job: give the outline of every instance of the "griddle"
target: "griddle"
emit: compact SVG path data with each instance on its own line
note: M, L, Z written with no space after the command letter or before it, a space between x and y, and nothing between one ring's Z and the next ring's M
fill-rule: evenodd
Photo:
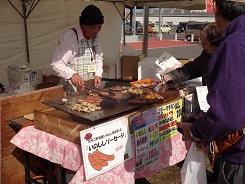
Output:
M56 109L61 110L71 115L72 120L79 122L83 124L92 125L98 124L102 122L107 121L109 120L139 109L146 107L146 105L149 105L156 102L156 101L151 102L153 103L141 104L131 104L129 103L129 99L123 99L117 100L105 97L102 97L102 101L100 105L101 106L101 110L90 112L89 113L76 111L70 109L68 105L74 104L78 102L78 99L81 99L86 98L87 95L83 94L84 95L65 97L68 101L64 103L63 101L62 103L62 98L58 99L43 101L43 103ZM159 100L162 101L164 100Z

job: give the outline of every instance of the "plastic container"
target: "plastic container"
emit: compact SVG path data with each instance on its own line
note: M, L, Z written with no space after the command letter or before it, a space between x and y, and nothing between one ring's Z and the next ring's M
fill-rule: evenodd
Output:
M43 79L42 71L35 71L31 70L25 71L27 70L22 70L6 69L8 77L9 85L14 87L15 88L19 88L22 84L27 83L33 87L33 89L36 89L36 85L42 83Z

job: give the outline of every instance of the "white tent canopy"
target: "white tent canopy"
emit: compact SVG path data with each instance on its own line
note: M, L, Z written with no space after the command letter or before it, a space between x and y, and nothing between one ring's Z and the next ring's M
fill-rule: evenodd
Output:
M114 62L119 56L121 34L123 21L119 12L123 15L124 9L124 5L121 3L116 3L116 8L113 3L107 2L86 2L79 0L64 1L60 0L41 0L27 19L27 27L29 47L30 66L35 69L42 69L46 67L50 67L52 57L57 46L59 37L68 29L72 27L78 23L81 12L87 5L94 4L101 9L105 18L105 22L100 33L101 36L105 62ZM7 72L5 70L10 63L18 66L27 64L27 60L26 45L24 20L16 10L12 7L8 1L1 0L0 3L0 61L1 62L0 71L1 78L0 83L2 83L6 86L8 86ZM13 3L21 13L22 11L22 1L14 1ZM26 7L30 6L28 3Z
M42 69L46 67L50 67L52 57L56 48L60 35L73 26L78 23L80 12L89 4L94 4L100 8L105 18L105 22L100 33L101 35L104 54L104 59L105 63L112 63L112 67L110 68L110 72L116 72L115 66L120 55L120 45L123 21L122 19L125 6L141 6L146 5L150 7L173 7L185 9L205 9L205 3L203 0L183 1L131 1L125 1L121 0L115 1L99 1L63 0L42 0L38 1L34 0L25 0L25 5L28 11L33 6L32 2L38 2L38 3L28 17L25 19L20 15L23 15L23 1L19 1L13 0L8 2L7 0L0 0L0 53L0 60L1 64L0 69L0 82L6 86L8 86L7 72L5 70L10 63L18 66L27 64L27 50L25 34L27 33L28 37L28 43L30 66L35 69ZM25 24L24 20L26 20L26 30L25 28ZM111 75L115 77L115 74Z
M136 6L141 7L146 6L152 8L175 8L189 10L201 10L205 9L205 0L106 0L104 1L111 2L121 2L127 6L129 7L133 7ZM96 0L99 1L101 0Z

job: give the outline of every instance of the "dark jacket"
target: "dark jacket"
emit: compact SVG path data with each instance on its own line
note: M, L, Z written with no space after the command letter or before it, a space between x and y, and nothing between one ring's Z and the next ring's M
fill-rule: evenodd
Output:
M241 15L230 23L221 37L221 38L214 43L219 45L218 47L210 59L207 75L208 79L207 84L208 89L207 102L209 103L210 107L206 114L195 122L191 127L191 130L194 136L205 141L209 141L221 137L230 133L241 129L245 127L245 83L244 85L245 77L245 15ZM237 164L245 164L245 136L239 142L234 145L223 154L224 159Z
M211 56L212 55L208 54L205 50L203 50L200 56L199 56L193 61L191 61L185 64L180 68L178 68L168 73L172 78L173 80L170 82L168 83L176 83L193 79L198 77L202 77L202 81L203 85L206 85L206 81L205 76L207 72L209 60Z

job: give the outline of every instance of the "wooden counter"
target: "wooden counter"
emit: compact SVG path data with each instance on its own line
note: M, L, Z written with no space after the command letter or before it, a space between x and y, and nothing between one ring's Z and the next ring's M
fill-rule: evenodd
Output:
M54 135L74 143L79 144L80 144L80 131L84 130L91 127L111 120L112 119L131 114L135 114L141 111L143 111L152 107L175 100L175 99L179 98L179 92L176 88L172 90L168 90L163 94L164 100L157 103L150 104L146 105L141 105L143 106L136 109L138 110L127 111L126 110L124 114L115 116L115 117L100 122L95 124L93 122L89 123L85 123L86 119L82 123L72 120L71 115L62 111L54 109L51 109L43 111L38 110L34 110L33 114L34 116L34 122L35 122L34 126L38 129ZM131 128L131 133L133 133L132 129Z

